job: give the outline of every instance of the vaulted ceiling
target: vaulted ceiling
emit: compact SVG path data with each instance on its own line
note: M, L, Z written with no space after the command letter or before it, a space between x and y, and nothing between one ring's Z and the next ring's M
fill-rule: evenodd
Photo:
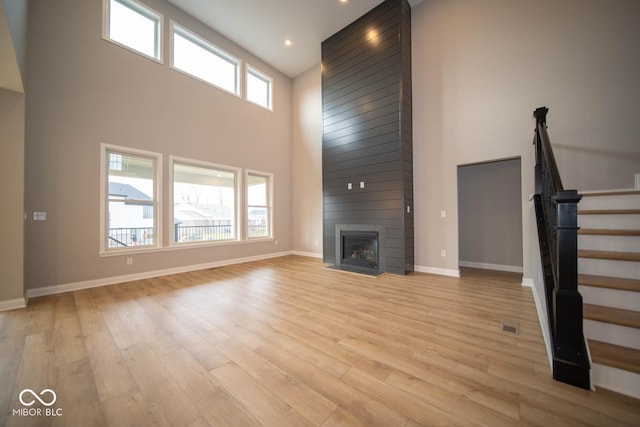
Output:
M382 2L382 0L349 0L345 2L339 0L169 0L168 1L225 36L290 77L295 77L320 62L320 45L322 41L351 23ZM423 0L409 0L412 7L418 4ZM289 46L284 45L287 39L293 43Z

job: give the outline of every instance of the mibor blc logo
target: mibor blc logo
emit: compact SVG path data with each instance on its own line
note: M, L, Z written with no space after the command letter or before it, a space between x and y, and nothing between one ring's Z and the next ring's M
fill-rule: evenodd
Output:
M19 401L25 407L17 409L13 409L13 416L42 416L49 417L62 416L62 408L52 408L57 399L56 393L51 389L45 389L38 393L31 389L27 388L20 392L19 397ZM39 402L43 407L31 407Z

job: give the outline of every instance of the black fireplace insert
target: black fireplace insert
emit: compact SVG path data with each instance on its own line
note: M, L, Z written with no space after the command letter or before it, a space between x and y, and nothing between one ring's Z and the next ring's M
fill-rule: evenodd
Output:
M377 270L379 261L378 236L378 232L358 231L341 231L341 264L346 265Z

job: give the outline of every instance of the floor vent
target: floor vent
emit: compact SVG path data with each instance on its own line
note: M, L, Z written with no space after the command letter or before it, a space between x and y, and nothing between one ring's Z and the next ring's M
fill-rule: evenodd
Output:
M512 334L519 335L519 322L512 320L507 319L502 321L502 331L508 333Z

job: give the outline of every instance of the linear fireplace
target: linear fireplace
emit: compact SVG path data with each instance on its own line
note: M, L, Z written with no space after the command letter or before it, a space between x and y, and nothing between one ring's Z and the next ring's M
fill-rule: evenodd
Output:
M363 231L341 231L340 235L341 243L341 265L344 265L378 270L379 265L379 244L377 232Z

